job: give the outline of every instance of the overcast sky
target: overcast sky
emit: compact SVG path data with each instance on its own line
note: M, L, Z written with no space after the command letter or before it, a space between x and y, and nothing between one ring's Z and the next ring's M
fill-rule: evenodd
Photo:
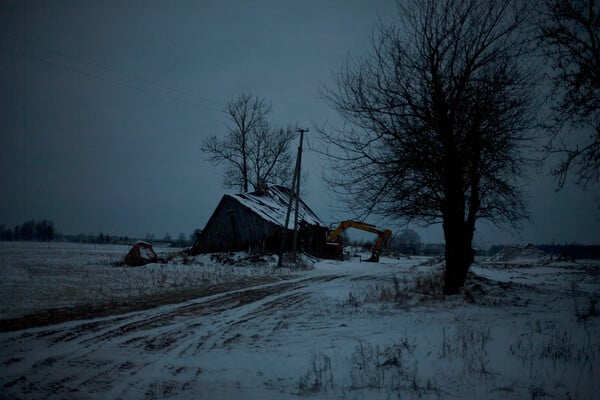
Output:
M2 34L0 121L0 223L12 226L30 219L52 219L64 233L100 233L143 237L147 232L161 238L167 231L174 237L203 227L224 192L220 171L209 164L199 148L207 136L225 133L224 103L245 91L272 101L274 124L322 125L325 121L340 124L339 117L319 95L319 88L332 82L332 73L338 71L348 56L360 57L369 51L369 37L378 18L387 23L396 11L395 1L279 1L76 1L2 1L0 27ZM475 243L486 246L495 242L600 243L600 213L592 198L600 196L596 187L585 192L570 184L563 192L555 193L552 178L532 172L527 179L532 223L524 225L520 231L499 230L485 223L479 225ZM329 224L352 216L334 211L335 201L321 180L323 164L312 152L305 152L304 164L307 175L305 200ZM420 231L425 241L442 242L440 226Z

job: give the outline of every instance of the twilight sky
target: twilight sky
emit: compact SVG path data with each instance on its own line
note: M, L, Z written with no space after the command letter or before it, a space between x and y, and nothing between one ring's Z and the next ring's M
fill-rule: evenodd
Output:
M331 77L349 56L359 57L369 52L369 37L378 18L389 22L396 10L394 0L359 1L337 0L319 1L263 0L137 1L1 1L0 5L1 57L0 128L0 223L12 226L30 219L52 219L62 233L103 233L141 237L150 232L161 238L167 231L174 237L203 227L225 190L222 186L221 171L210 166L200 148L203 138L225 132L224 103L243 92L250 92L273 102L273 123L306 126L327 122L342 124L338 116L319 95L319 88L332 82ZM518 231L496 229L488 223L479 223L475 244L485 246L498 242L568 243L600 243L600 212L592 199L600 196L597 186L585 192L570 183L563 192L555 193L552 178L533 170L524 181L529 186L529 208L533 221ZM321 180L324 163L309 151L304 153L307 203L329 224L352 216L334 211L336 203ZM441 228L418 229L425 241L442 242Z

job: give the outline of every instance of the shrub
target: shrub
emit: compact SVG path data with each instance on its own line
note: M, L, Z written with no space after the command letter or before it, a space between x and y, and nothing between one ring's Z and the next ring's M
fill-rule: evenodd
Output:
M330 358L326 355L321 353L320 355L313 354L311 360L309 370L303 375L299 379L297 386L299 395L306 395L322 391L326 391L329 389L333 389L333 377Z

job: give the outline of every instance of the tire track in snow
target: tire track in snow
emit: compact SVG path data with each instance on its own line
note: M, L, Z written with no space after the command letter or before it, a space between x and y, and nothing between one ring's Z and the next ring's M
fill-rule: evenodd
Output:
M255 320L258 316L272 317L274 303L279 305L276 310L284 313L286 305L290 304L286 299L298 297L297 291L309 287L306 283L311 282L327 281L339 278L339 276L329 276L304 279L291 285L281 285L275 290L271 290L268 296L258 296L251 302L248 297L236 306L210 315L211 319L204 325L194 327L196 331L186 340L182 341L165 354L168 359L157 359L151 364L145 366L137 375L141 379L128 385L122 385L108 393L109 397L122 398L130 397L131 393L143 393L147 396L162 398L187 390L193 386L202 372L200 364L194 365L194 361L202 364L202 356L208 354L213 350L226 347L244 339L243 335L239 333L229 335L232 326L239 326L242 331L247 323ZM158 374L162 374L165 368L176 371L181 370L174 378L157 382L154 377ZM183 361L184 365L175 366ZM234 296L237 302L238 296Z
M98 304L79 304L72 306L55 308L41 311L20 317L4 319L0 319L0 332L16 331L30 328L48 326L70 321L88 319L123 314L138 311L143 311L164 305L181 303L189 300L228 292L245 287L250 287L278 282L280 278L268 277L260 277L258 278L249 278L244 281L233 281L200 288L193 287L132 297L126 300L104 301Z
M48 328L38 328L27 331L0 334L1 364L5 370L0 381L3 392L18 397L38 397L42 395L97 397L126 398L130 393L167 396L190 388L202 370L200 365L189 361L216 348L228 348L243 342L254 343L284 327L285 312L305 301L310 294L306 289L312 285L343 277L338 274L297 279L234 290L174 305L164 306L151 310L78 323L74 322ZM265 321L264 334L248 337L243 330L249 325L257 326ZM157 384L156 377L166 374L168 379Z

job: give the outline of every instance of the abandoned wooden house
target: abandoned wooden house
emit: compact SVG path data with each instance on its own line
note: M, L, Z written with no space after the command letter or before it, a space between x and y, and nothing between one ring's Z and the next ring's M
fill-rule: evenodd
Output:
M193 254L245 250L260 250L275 252L280 250L282 233L286 235L286 252L291 246L294 224L294 212L291 213L288 225L284 230L286 216L291 193L290 189L282 186L274 185L252 193L229 195L224 195L204 228L198 237L192 249ZM328 228L301 198L298 207L298 248L314 255L321 254L326 246L326 239Z

